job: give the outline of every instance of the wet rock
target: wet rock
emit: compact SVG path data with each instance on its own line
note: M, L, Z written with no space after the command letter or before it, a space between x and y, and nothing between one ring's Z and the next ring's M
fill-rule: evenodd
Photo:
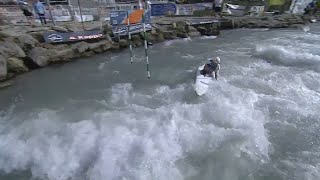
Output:
M79 53L83 53L89 49L88 44L89 43L83 42L79 42L75 44L73 44L71 45L71 49L76 52Z
M103 44L102 48L105 52L106 51L112 48L112 46L113 42L110 40L104 40L100 42Z
M43 32L33 32L29 34L39 42L42 43L46 42L45 41L43 36Z
M90 31L93 30L101 30L102 29L102 25L100 24L101 25L93 24L86 24L85 29L86 30Z
M152 28L151 33L151 34L156 35L157 33L157 32L156 28Z
M65 28L60 26L52 26L52 28L51 26L52 30L54 30L58 32L68 32L68 29Z
M0 56L0 81L6 78L7 74L7 63L5 57L4 58L1 54Z
M196 26L197 31L201 33L201 35L205 35L207 30L206 29L206 28L202 26L198 26L197 28Z
M39 26L41 27L36 27L32 28L30 27L26 27L28 28L27 31L28 33L35 32L42 32L51 30L51 28L49 27Z
M234 21L233 23L232 19L225 19L218 25L220 25L220 29L233 29L234 27ZM256 21L250 21L252 22L248 21L247 20L248 25L249 23L256 24Z
M148 32L146 33L147 37L147 41L149 42L153 42L152 43L157 41L157 37L156 34L151 33L153 32Z
M23 34L25 35L20 35L18 38L18 45L26 52L27 52L36 46L39 42L34 38L31 35L27 34Z
M164 39L174 39L178 36L177 35L176 31L164 31L162 32L163 34Z
M94 50L100 48L103 44L103 42L99 42L95 43L89 43L88 46L89 50Z
M77 25L79 24L67 24L66 26L67 30L71 32L75 32L82 31L82 28Z
M27 55L25 53L16 43L8 41L3 41L1 42L0 40L0 54L1 54L5 57L14 57L23 58Z
M188 33L183 33L179 32L178 34L177 32L177 37L182 38L188 38L189 37Z
M95 54L95 53L91 51L86 51L88 52L84 52L83 55L84 56L89 57Z
M48 65L49 61L53 54L52 50L47 49L40 47L35 47L27 54L28 60L30 60L35 64L40 67L42 67Z
M132 41L132 44L135 46L142 46L143 44L143 40L141 39L139 34L136 34L131 37Z
M70 48L70 46L66 44L61 44L57 45L53 45L52 49L57 50L65 50ZM49 47L48 49L50 49Z
M12 57L7 59L7 64L8 70L9 72L20 73L27 72L29 70L25 65L22 59L20 59Z
M0 88L3 88L13 85L13 82L11 81L7 81L1 82L1 79L0 82Z
M64 49L54 50L53 54L50 58L49 61L50 63L54 63L62 61L69 61L73 58L75 57L75 52L70 48L66 48Z
M128 47L128 43L129 44L127 40L125 39L121 39L120 38L119 45L121 48L125 48Z
M165 40L165 39L162 33L158 33L156 37L156 41L161 42Z
M188 26L188 35L191 37L196 37L201 35L200 32L196 31L198 30L192 26Z
M108 24L107 24L102 27L104 35L105 34L111 36L113 35L112 30L112 26Z
M119 43L115 42L113 42L111 48L109 49L114 50L118 50L120 47Z
M103 51L109 49L107 48L105 47L109 47L107 45L107 41L99 41L101 42L93 43L88 44L88 46L89 50L93 51L97 53L99 53ZM109 48L111 47L111 46L110 44Z

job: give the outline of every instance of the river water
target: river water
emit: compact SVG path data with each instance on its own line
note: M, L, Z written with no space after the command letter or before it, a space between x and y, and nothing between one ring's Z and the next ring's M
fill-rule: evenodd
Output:
M128 50L111 54L103 54L62 65L57 65L33 71L16 78L15 85L0 91L0 179L11 180L41 179L60 180L246 180L320 180L320 25L312 25L309 32L292 29L273 30L261 29L254 30L242 29L225 31L218 37L204 37L169 41L155 45L149 49L150 61L151 79L147 79L143 48L134 48L134 63L130 64ZM208 93L201 97L196 96L193 88L195 69L210 57L221 56L221 77L211 84Z

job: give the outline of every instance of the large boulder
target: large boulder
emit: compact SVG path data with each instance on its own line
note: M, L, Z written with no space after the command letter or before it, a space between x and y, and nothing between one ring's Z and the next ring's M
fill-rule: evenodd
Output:
M125 39L121 39L120 38L119 45L121 48L125 48L128 47L128 43L129 44L127 40Z
M112 36L113 35L112 30L112 26L108 24L106 24L101 28L103 29L103 33L107 35Z
M184 21L178 21L176 24L176 30L181 33L187 33L188 31L188 26L186 22Z
M52 26L52 28L51 26L52 30L59 32L68 32L68 29L65 28L60 26Z
M118 50L120 47L119 43L115 42L113 42L111 46L111 50Z
M27 34L22 34L24 35L20 35L18 38L18 45L26 52L27 52L36 46L39 42L34 38L31 35Z
M89 50L94 52L99 53L103 51L102 47L104 44L104 42L99 42L95 43L89 43L88 46Z
M156 42L157 36L156 38L156 34L151 33L153 32L148 32L146 33L147 37L147 41L149 42L153 42L151 43Z
M103 51L105 51L111 49L112 47L113 42L110 40L104 40L99 43L103 44L102 47Z
M200 32L197 31L196 28L195 28L192 26L188 26L188 35L191 37L196 37L201 35Z
M162 32L165 39L174 39L178 36L177 35L176 31L164 31Z
M221 21L219 25L220 27L220 29L233 29L234 27L234 23L232 19L224 19L224 21Z
M40 47L35 47L29 52L27 56L28 60L33 60L31 61L37 65L37 66L42 67L48 65L49 61L53 54L54 54L52 50L47 49Z
M0 54L1 54L5 57L14 57L23 58L27 55L25 53L16 43L8 41L3 41L1 42L0 40Z
M11 81L7 81L1 82L1 78L0 81L0 88L4 88L12 85L14 83Z
M36 26L38 27L28 28L27 31L28 33L35 32L43 32L51 30L52 28L44 26Z
M196 37L201 36L200 32L196 31L192 32L190 32L187 34L191 37Z
M136 46L142 46L143 44L143 40L141 39L139 34L135 34L137 35L133 35L131 38L132 40L132 44Z
M102 25L100 24L86 24L85 30L91 31L92 30L101 30L102 29Z
M54 63L62 61L69 61L73 58L75 57L75 52L70 48L66 48L64 49L55 49L53 54L50 58L49 61L50 63Z
M177 35L177 37L182 38L188 38L189 37L188 33L186 33L178 32Z
M78 53L83 53L89 49L88 44L89 43L83 42L79 42L71 45L71 49Z
M156 41L161 42L165 40L163 33L158 33L156 37Z
M96 43L92 43L88 44L89 51L90 50L94 52L99 53L107 50L111 48L112 44L112 42L107 40L102 40L104 41L100 41Z
M43 36L43 32L33 32L29 33L32 37L36 39L38 42L43 43L45 42L45 40Z
M25 65L23 61L23 60L16 58L12 57L7 59L7 64L8 70L9 72L20 73L27 72L28 70L28 69Z
M80 23L75 23L77 24L67 24L66 27L68 31L75 32L82 31L82 28L77 25Z
M207 28L206 30L206 28L202 26L198 26L197 29L198 32L202 34L200 35L206 35Z
M1 54L0 57L0 81L6 78L7 74L7 61L6 63L5 56L4 58Z
M94 51L94 50L99 48L104 44L100 42L96 42L98 43L89 43L88 46L89 50Z

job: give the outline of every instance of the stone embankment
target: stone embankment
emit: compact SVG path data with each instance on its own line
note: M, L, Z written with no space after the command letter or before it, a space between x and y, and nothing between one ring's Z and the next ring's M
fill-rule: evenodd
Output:
M113 37L110 25L99 22L100 24L93 23L85 25L86 30L91 30L98 29L102 30L105 36L101 39L87 41L50 44L45 43L43 36L44 31L71 32L82 31L80 24L74 23L66 23L58 26L46 27L38 27L32 28L21 26L4 25L0 27L0 87L11 84L7 82L3 82L19 74L23 73L52 64L68 62L80 57L91 56L95 54L110 51L117 51L129 46L127 37L117 38ZM167 17L153 21L153 29L147 33L147 40L151 43L155 43L178 38L183 38L201 36L219 35L220 30L240 28L281 28L298 27L307 23L316 17L303 16L286 14L282 15L257 17L225 17L218 23L196 24L190 25L187 18L179 17ZM132 44L137 47L143 45L144 37L142 33L132 35ZM213 17L205 17L209 19Z

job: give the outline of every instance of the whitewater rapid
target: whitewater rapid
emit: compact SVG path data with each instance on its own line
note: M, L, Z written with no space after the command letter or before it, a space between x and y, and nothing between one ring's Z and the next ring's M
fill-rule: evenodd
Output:
M0 91L0 179L95 180L270 180L320 180L320 139L319 135L320 123L320 43L319 25L312 25L309 32L298 30L253 30L243 29L223 32L220 37L190 38L170 41L154 45L150 50L151 80L146 79L145 62L142 49L134 49L135 62L130 64L128 51L114 55L100 55L61 66L55 66L32 72L17 78L16 85ZM214 56L221 56L221 78L210 85L212 90L202 97L196 96L193 88L195 69L208 58Z

